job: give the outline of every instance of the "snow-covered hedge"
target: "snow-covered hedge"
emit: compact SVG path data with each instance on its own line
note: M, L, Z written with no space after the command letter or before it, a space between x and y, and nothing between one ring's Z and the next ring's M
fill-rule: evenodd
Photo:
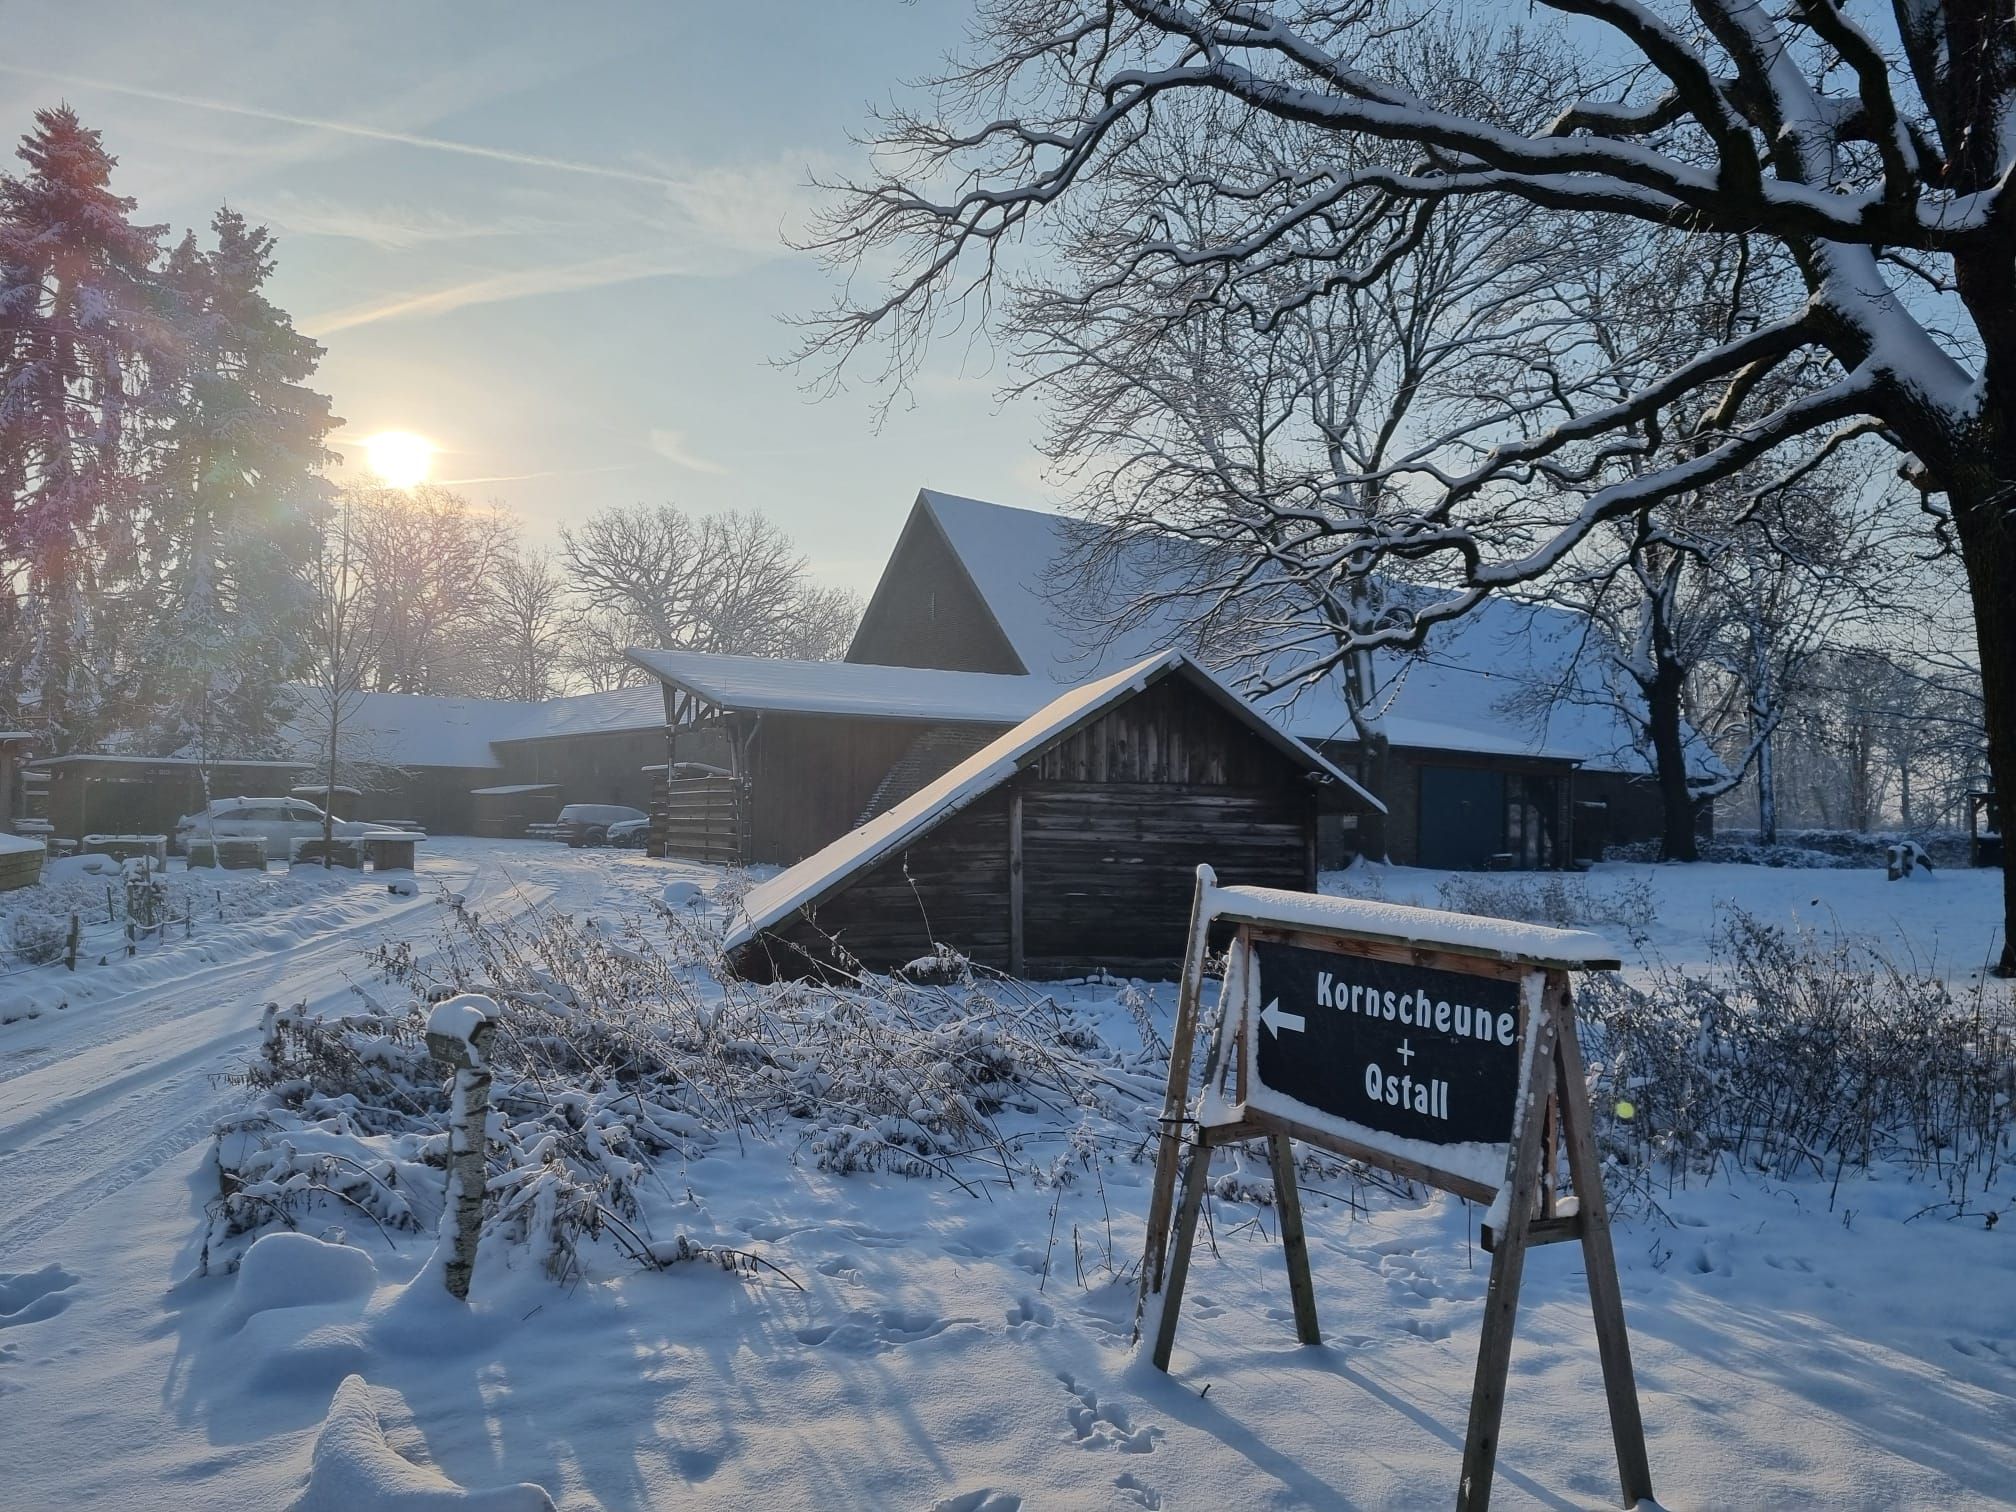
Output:
M1723 829L1699 845L1699 858L1706 862L1800 869L1883 868L1888 846L1908 840L1920 844L1938 867L1959 867L1972 864L1969 837L1951 831L1865 832L1846 830L1781 830L1777 842L1765 845L1754 830ZM1605 859L1653 862L1660 858L1657 840L1608 846Z
M2016 1149L2016 1014L2006 985L1957 985L1891 960L1857 942L1771 925L1738 911L1723 928L1707 970L1658 969L1643 987L1612 975L1590 977L1577 990L1603 1141L1640 1196L1714 1172L1726 1161L1781 1179L1800 1173L1827 1178L1880 1166L1896 1167L1934 1184L1957 1211L1981 1196Z

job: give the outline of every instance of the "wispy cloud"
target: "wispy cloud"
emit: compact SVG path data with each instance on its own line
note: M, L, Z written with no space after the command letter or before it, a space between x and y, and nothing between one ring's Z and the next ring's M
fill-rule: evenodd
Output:
M306 333L317 338L382 321L434 316L461 308L664 277L682 276L692 271L689 265L636 254L625 255L491 274L439 288L390 296L303 319L298 325Z
M666 429L652 429L648 438L651 449L661 457L676 466L690 471L714 475L726 475L730 470L725 466L697 455L688 448L682 432Z
M633 470L632 463L584 468L549 469L513 474L490 475L456 478L439 479L440 487L455 487L541 479L557 477L599 475Z
M650 185L672 192L689 191L693 186L689 181L650 171L487 146L358 122L260 108L225 100L154 89L95 78L0 63L0 74L8 75L269 122L532 168Z
M566 228L558 221L523 214L481 219L454 215L437 209L393 203L365 205L282 192L246 205L247 214L286 233L360 241L382 249L397 250L445 242L550 234Z

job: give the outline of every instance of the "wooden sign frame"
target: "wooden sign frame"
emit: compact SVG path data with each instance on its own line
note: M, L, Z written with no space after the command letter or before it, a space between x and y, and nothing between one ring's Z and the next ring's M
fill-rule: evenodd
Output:
M1493 1206L1482 1240L1492 1261L1456 1504L1459 1512L1483 1512L1489 1505L1521 1282L1529 1248L1576 1241L1582 1248L1624 1507L1653 1498L1651 1479L1568 972L1617 966L1594 955L1453 944L1395 932L1392 909L1360 922L1340 900L1217 886L1209 867L1200 867L1179 994L1141 1273L1136 1338L1150 1332L1156 1368L1168 1369L1213 1151L1248 1140L1266 1140L1298 1340L1308 1346L1322 1343L1292 1150L1294 1139ZM1248 1103L1250 1046L1261 1011L1249 979L1255 942L1286 942L1338 955L1521 982L1517 1051L1525 1097L1516 1099L1502 1186L1382 1147L1379 1135L1362 1141ZM1189 1112L1191 1063L1199 1030L1207 938L1214 924L1237 929L1195 1116ZM1572 1202L1562 1201L1556 1187L1564 1152ZM1423 920L1462 918L1409 910Z

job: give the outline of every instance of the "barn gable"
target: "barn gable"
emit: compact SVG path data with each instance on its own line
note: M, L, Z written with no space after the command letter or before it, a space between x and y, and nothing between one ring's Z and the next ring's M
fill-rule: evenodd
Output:
M1103 964L1161 970L1179 955L1190 879L1199 860L1265 885L1300 887L1312 884L1316 781L1340 783L1362 805L1374 801L1313 751L1277 731L1215 677L1178 652L1166 652L1069 692L923 789L750 892L726 951L750 975L799 974L856 959L871 969L888 970L946 943L984 965L1048 976Z
M995 609L974 579L971 559L953 545L932 503L940 496L921 490L860 622L845 658L848 663L941 668L969 672L1020 675L1030 672L1002 627Z

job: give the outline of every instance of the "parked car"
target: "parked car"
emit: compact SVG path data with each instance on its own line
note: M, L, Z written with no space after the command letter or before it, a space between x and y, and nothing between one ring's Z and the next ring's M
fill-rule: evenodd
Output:
M324 809L304 800L292 798L246 798L215 799L204 809L181 819L175 829L176 848L186 854L189 840L216 837L263 837L268 858L286 860L300 841L321 838L325 819ZM336 819L334 831L337 836L352 835L370 827Z
M649 838L650 822L648 818L620 820L609 825L606 832L606 840L609 845L621 848L645 848Z
M575 847L593 846L608 843L610 826L626 821L648 821L648 816L638 809L621 804L567 804L560 810L555 822L569 845Z

